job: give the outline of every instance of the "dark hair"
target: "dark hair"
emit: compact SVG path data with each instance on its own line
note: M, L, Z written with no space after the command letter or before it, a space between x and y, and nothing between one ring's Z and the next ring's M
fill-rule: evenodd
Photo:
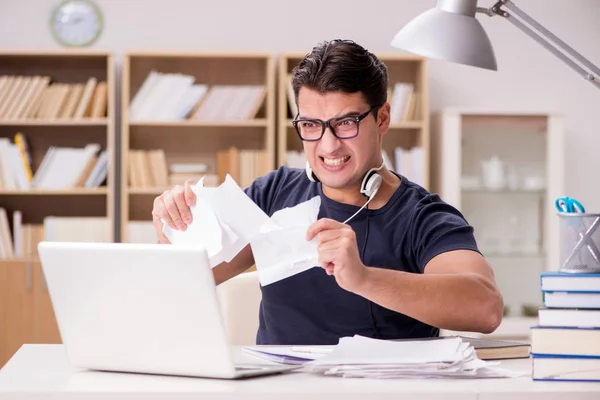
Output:
M305 87L323 93L331 91L340 91L348 93L362 92L367 103L372 106L382 105L386 102L388 81L387 68L383 62L376 56L351 40L334 39L336 40L322 42L313 48L311 53L307 54L303 60L292 70L292 86L297 104L298 94L301 87Z

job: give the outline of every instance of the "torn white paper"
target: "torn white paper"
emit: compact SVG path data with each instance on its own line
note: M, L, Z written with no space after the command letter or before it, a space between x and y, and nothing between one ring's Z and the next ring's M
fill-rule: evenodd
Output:
M212 268L223 262L230 262L247 244L251 245L261 285L264 286L299 273L319 265L316 238L309 242L305 239L307 230L312 223L316 222L321 202L318 196L296 206L276 211L270 219L243 191L228 174L225 180L219 187L203 187L203 178L192 187L197 199L195 205L191 207L192 222L185 231L180 231L163 224L163 232L173 245L201 245L206 247Z
M191 188L196 195L196 202L190 209L192 216L192 222L185 231L173 229L167 225L163 224L163 232L173 245L201 245L206 247L212 268L223 262L230 262L249 242L251 238L258 234L260 226L269 220L268 216L257 207L252 201L239 187L228 174L225 180L219 187L204 187L203 178Z
M310 241L306 241L306 234L308 229L317 219L321 202L320 196L316 196L311 199L296 206L280 210L274 213L269 221L261 227L261 232L250 241L261 284L264 286L278 281L307 270L318 265L318 255L316 238Z

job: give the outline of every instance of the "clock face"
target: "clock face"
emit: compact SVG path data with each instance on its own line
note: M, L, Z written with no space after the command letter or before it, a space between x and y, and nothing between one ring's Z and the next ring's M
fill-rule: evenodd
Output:
M53 35L60 43L67 46L78 47L86 46L92 44L98 37L102 29L102 15L98 7L90 0L67 0L60 4L53 12L50 24Z

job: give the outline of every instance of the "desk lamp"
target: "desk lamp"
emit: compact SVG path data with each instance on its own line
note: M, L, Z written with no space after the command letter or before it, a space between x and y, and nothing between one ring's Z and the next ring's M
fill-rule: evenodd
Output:
M585 79L600 88L600 69L521 10L511 0L499 0L490 8L477 7L477 0L438 0L436 7L427 11L416 17L397 33L390 44L394 47L427 57L493 70L497 70L496 58L490 40L476 17L476 13L502 17L527 34L572 68ZM503 8L509 9L510 13Z

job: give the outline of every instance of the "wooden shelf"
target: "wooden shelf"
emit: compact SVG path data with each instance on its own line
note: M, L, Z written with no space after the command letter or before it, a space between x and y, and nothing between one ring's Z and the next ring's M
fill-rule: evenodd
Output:
M85 196L90 195L105 195L109 194L108 188L104 187L98 188L80 188L60 190L51 190L31 189L27 190L23 189L11 190L0 190L0 196L6 195L17 196L62 196L81 195Z
M175 185L176 179L170 172L169 166L174 163L204 163L207 167L206 174L222 176L229 172L242 187L241 179L252 164L244 164L244 156L252 152L261 151L260 158L270 170L275 169L275 80L274 57L271 53L253 52L136 51L125 54L122 65L122 99L121 154L120 241L129 242L130 222L150 222L154 198ZM262 86L265 91L248 119L238 119L235 106L236 101L221 101L228 107L212 108L212 113L205 108L210 90L223 85L252 87ZM190 112L187 107L182 109L168 102L163 103L165 96L142 95L138 93L154 93L141 89L149 87L152 72L159 83L170 74L179 74L175 80L187 79L181 83L187 91L190 96L189 85L204 86L206 90L199 100L194 99L194 106ZM163 115L164 120L148 120L155 115L150 110L163 109L165 104L168 110ZM151 151L158 151L164 161L143 161L152 159ZM152 100L136 104L132 110L131 103L139 98ZM136 175L139 176L148 183L134 182ZM166 84L159 86L169 93L170 85ZM238 162L237 174L229 170ZM247 106L237 94L234 99ZM240 157L235 161L223 161L234 157ZM139 173L144 167L148 174ZM221 113L225 110L232 112L226 115ZM208 112L197 114L197 109ZM166 188L164 182L166 175L168 180ZM160 174L152 173L161 170Z
M21 120L16 119L12 120L0 120L0 126L106 126L109 122L109 120L105 118L103 119L90 119L86 118L86 119L75 120L71 119L42 120L35 119Z
M32 263L39 262L41 258L37 257L11 257L13 258L4 259L0 259L0 263Z
M5 78L4 82L13 82L12 90L4 92L4 106L0 106L3 111L0 115L0 138L14 142L16 133L21 133L26 141L32 174L36 175L50 149L71 147L81 149L90 144L97 144L99 152L105 151L109 155L106 182L98 187L67 187L55 190L39 188L21 189L25 186L17 181L15 185L3 185L4 189L0 189L0 207L4 208L10 222L15 211L22 212L22 225L42 225L46 216L69 217L106 217L115 228L115 143L115 82L114 59L112 53L105 51L86 51L60 49L39 51L0 51L0 76ZM52 161L61 173L78 165L61 163L59 156ZM105 97L96 95L104 93L104 82L106 86L106 103L97 100ZM89 104L82 103L86 88L89 96ZM114 227L110 234L110 239L115 240ZM50 104L57 104L51 113L49 108ZM50 97L50 90L55 90L54 97Z
M166 121L132 121L128 124L132 127L234 127L238 128L249 127L267 127L269 123L268 119L262 118L261 119L243 120L214 120L210 121L188 120Z
M131 187L127 189L129 194L134 195L155 195L157 196L163 193L164 191L172 188L172 186L170 187L153 187L143 188L135 187Z
M429 158L430 140L429 115L429 100L426 59L417 55L384 52L376 54L386 65L388 72L388 80L390 88L400 82L406 82L414 85L414 91L419 93L418 101L418 120L411 120L391 123L383 141L383 147L395 168L395 149L399 147L409 150L414 147L419 147L423 149L422 164L418 173L423 176L421 185L429 190L430 184ZM288 151L303 152L303 146L292 125L292 118L288 96L288 76L295 66L299 64L306 54L298 52L288 52L281 55L279 64L278 83L278 96L277 113L278 121L277 140L278 144L277 155L277 165L286 165L286 156ZM406 173L408 180L413 177L411 173Z

